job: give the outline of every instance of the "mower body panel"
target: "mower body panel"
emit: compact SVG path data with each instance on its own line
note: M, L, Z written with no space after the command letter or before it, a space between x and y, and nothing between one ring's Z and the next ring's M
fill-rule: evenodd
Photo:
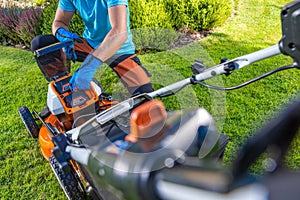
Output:
M93 80L91 83L91 89L89 90L77 93L72 91L70 88L69 83L71 75L66 73L49 83L48 87L47 100L47 106L51 114L44 119L44 123L48 124L47 123L56 128L61 132L64 133L74 128L75 119L78 125L85 122L88 118L80 120L81 116L88 115L94 116L99 110L99 106L101 109L105 109L109 108L112 104L116 104L117 102L105 97L99 97L104 94L101 85ZM47 128L43 124L40 129L38 138L44 158L48 160L53 155L51 151L55 147L51 139L52 136ZM84 99L84 101L80 100ZM79 104L75 103L79 102Z
M40 145L41 151L45 159L48 160L52 155L52 150L54 147L54 145L51 139L51 134L50 134L48 129L43 125L42 125L39 133L38 140ZM62 130L59 120L58 119L55 115L50 114L45 120L45 123L49 123L53 126L57 127L61 132Z
M48 86L47 101L47 105L50 111L53 115L56 115L61 114L65 112L64 108L58 97L52 88L51 82Z

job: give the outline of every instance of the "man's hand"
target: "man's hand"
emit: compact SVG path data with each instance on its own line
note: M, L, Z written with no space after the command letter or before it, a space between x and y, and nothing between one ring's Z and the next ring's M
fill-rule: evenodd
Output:
M80 43L84 43L83 42L80 37L76 34L69 31L63 28L58 28L55 34L55 36L60 42L64 42L72 40L73 42L73 44L68 47L65 47L65 51L68 58L75 62L77 58L77 56L74 50L74 41L76 41Z
M102 61L95 57L91 54L89 54L86 58L82 64L79 68L73 75L70 81L70 85L71 85L73 91L82 90L86 90L90 89L90 83L92 80L97 69L102 63Z
M71 40L76 41L82 43L83 43L83 42L80 37L76 34L69 31L61 27L57 30L55 35L57 39L61 42L63 42Z

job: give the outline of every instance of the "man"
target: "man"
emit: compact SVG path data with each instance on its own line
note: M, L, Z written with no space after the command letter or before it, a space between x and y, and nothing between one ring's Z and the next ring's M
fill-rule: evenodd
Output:
M139 60L135 54L135 48L132 41L132 37L129 26L129 17L128 0L123 0L60 0L52 26L52 32L54 36L48 35L38 36L33 40L31 45L32 51L58 41L63 42L71 40L75 43L66 48L67 56L74 61L77 60L83 62L79 69L74 73L70 83L74 90L84 90L89 89L91 81L98 67L104 62L108 64L117 74L131 95L135 95L153 91L148 72L142 66ZM82 38L68 30L68 26L76 9L84 22L85 26L85 30ZM55 63L48 63L50 69Z

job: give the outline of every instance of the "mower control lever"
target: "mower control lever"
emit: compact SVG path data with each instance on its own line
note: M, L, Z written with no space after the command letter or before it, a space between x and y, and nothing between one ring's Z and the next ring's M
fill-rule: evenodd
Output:
M68 162L71 158L70 153L66 152L66 149L68 145L68 143L67 139L65 135L61 133L60 133L53 137L51 137L52 142L56 145L55 146L52 150L52 152L54 156L58 162L62 170L67 173L71 170L70 166L68 163Z
M300 68L300 40L299 36L300 32L300 1L293 1L284 7L281 12L282 34L282 38L279 44L280 48L280 51L284 54L289 56L293 58L295 67L296 67Z

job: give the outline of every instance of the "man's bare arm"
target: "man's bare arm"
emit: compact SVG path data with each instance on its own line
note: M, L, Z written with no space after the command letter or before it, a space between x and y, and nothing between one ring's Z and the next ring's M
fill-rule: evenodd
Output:
M114 6L108 9L110 21L112 28L108 33L102 43L92 54L103 62L110 58L122 45L126 40L127 38L127 17L126 6L124 5L117 5L119 6Z
M54 36L58 28L65 28L67 31L71 20L74 14L74 12L69 12L61 10L63 9L58 8L56 12L55 18L52 24L52 33Z

